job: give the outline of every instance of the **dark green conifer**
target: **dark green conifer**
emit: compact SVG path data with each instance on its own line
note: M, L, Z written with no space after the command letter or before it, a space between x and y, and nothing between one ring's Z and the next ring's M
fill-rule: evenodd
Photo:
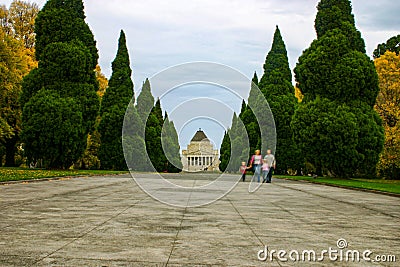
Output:
M25 77L22 84L22 93L20 99L21 106L30 105L30 116L23 113L23 134L28 160L41 160L46 167L53 168L66 168L70 162L76 162L81 156L86 146L87 134L93 129L99 109L99 99L96 93L98 86L94 71L97 64L98 56L93 35L84 19L83 2L79 0L49 0L37 16L35 24L36 42L36 57L39 61L39 66ZM44 97L43 93L38 94L43 89L54 97L67 98L55 100L59 104L54 107L62 107L61 103L65 103L69 101L74 101L76 109L70 111L80 113L65 118L65 124L75 128L81 135L80 140L73 138L77 142L73 144L66 131L59 135L59 140L52 132L52 121L48 120L44 123L50 127L40 127L44 124L43 120L49 119L49 114L44 114L45 109L32 105L44 102L37 97ZM40 147L38 143L28 144L31 140L35 140L38 134L49 137L48 143L40 144L45 147ZM47 155L46 159L38 157L41 149L53 150L52 154ZM60 162L66 152L72 152L64 162ZM78 126L77 119L73 122L68 119L83 117ZM33 120L28 117L33 116L38 120ZM58 127L60 132L65 128ZM54 110L55 114L60 111ZM54 94L49 92L54 90Z
M139 115L144 124L150 112L154 105L154 97L151 92L151 86L149 81L147 77L145 81L146 82L144 82L140 93L138 97L137 98L137 103L136 107Z
M378 116L373 109L377 95L379 91L377 74L373 63L365 53L365 45L360 33L355 26L354 17L351 11L351 3L347 0L321 0L318 6L318 11L315 23L318 38L303 52L295 69L295 76L304 98L294 116L292 123L295 138L302 150L302 154L308 162L312 164L318 173L344 177L357 176L373 176L383 143L383 129Z
M146 121L145 134L145 140L147 153L151 161L151 163L158 172L162 172L167 171L168 164L163 150L162 143L161 139L164 119L163 119L161 106L159 98L157 100L148 117Z
M167 112L165 112L164 123L162 131L162 142L164 154L166 157L167 168L166 171L174 173L182 171L182 164L180 156L180 149L178 137L173 121L169 120Z
M122 170L126 169L126 165L122 145L122 130L124 118L128 105L131 100L134 102L134 98L133 83L131 77L132 71L130 67L130 63L129 56L126 44L126 38L124 33L121 29L118 45L118 50L115 58L112 64L112 75L109 81L109 86L104 94L101 106L101 121L98 129L101 136L101 143L99 153L99 160L100 158L102 168L107 169ZM130 109L136 109L133 105Z
M387 51L395 52L397 56L400 52L400 35L398 35L390 38L384 43L379 44L373 53L373 56L375 59L380 57L382 55Z
M220 159L219 169L220 171L225 172L227 168L230 159L231 151L231 144L229 134L229 128L228 131L225 132L224 135L221 145L220 152L220 156L219 161Z
M295 144L293 140L292 130L290 124L297 105L297 101L292 83L292 75L290 70L286 47L279 29L277 25L274 35L272 46L266 58L264 66L264 73L259 83L259 87L267 100L274 116L277 138L277 142L276 151L273 151L278 162L275 172L279 174L286 174L289 169L297 170L299 165L298 152ZM265 154L266 150L261 152Z

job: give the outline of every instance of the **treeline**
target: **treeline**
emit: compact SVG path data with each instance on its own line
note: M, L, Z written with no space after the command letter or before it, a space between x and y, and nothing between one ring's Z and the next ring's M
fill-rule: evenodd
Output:
M303 51L294 70L297 88L292 87L292 77L288 62L287 52L278 27L276 29L271 49L266 58L264 66L264 73L261 79L254 75L252 86L257 85L267 100L275 119L277 143L275 152L278 164L275 173L284 174L304 174L311 173L341 177L372 177L378 175L391 179L400 179L399 114L400 99L399 49L400 38L397 36L378 46L374 53L376 67L366 54L364 41L356 28L350 1L328 0L321 0L318 5L315 26L317 37L307 49ZM262 149L262 143L269 140L261 140L261 130L253 111L255 106L251 88L247 105L244 101L239 116L234 114L231 128L225 134L221 148L221 163L220 167L222 171L237 171L237 166L228 167L230 153L226 153L233 144L238 120L244 123L249 139L250 152L246 159L257 149Z
M1 140L5 147L11 146L16 148L17 143L22 144L23 155L28 162L41 167L66 169L72 166L80 168L98 168L118 170L127 170L122 143L122 131L125 114L128 106L133 118L132 122L139 131L132 132L132 138L136 141L133 154L129 151L134 158L135 170L148 170L152 164L157 171L177 172L181 169L177 134L173 123L169 121L167 114L163 116L159 100L155 103L151 94L149 80L145 81L141 94L135 103L129 56L124 31L120 33L117 55L112 63L112 74L108 83L98 65L98 53L93 34L85 21L84 6L81 0L62 1L58 0L49 0L37 14L32 34L36 35L34 46L34 57L38 64L17 72L18 75L12 83L14 91L1 88L1 92L7 94L5 99L14 96L12 105L3 102L1 126ZM3 26L1 34L3 39L9 41L23 39L25 44L33 45L26 38L12 37L16 30L10 30L8 34ZM6 165L11 166L18 165L15 161L15 151L6 150ZM161 148L161 136L172 148L167 158ZM141 110L150 106L151 114L141 114ZM14 116L3 113L7 108L16 113ZM6 62L7 66L14 67L10 53L10 63ZM146 148L150 156L150 160L145 159ZM141 134L140 128L145 123ZM7 46L2 49L10 50Z
M49 0L40 12L37 4L14 0L8 9L0 4L0 166L19 166L25 163L48 168L86 168L127 169L123 155L125 144L125 155L132 169L164 171L178 171L181 167L177 134L174 125L151 94L150 83L146 79L139 97L135 99L125 34L121 31L117 54L112 64L112 75L109 82L101 72L98 62L98 53L92 32L86 23L82 0ZM275 154L278 162L276 172L281 174L308 173L345 177L354 176L380 176L392 179L400 179L400 59L399 52L400 34L377 46L372 62L366 54L364 41L356 28L350 1L336 0L320 0L315 25L317 37L300 57L294 71L297 84L293 87L285 43L277 26L271 48L266 58L261 79L254 74L249 97L242 105L240 113L233 116L231 129L226 132L221 147L221 170L237 171L240 161L246 161L256 148L261 148L263 153L269 147L276 147ZM268 102L275 120L261 125L254 114L265 108L256 86ZM271 143L272 136L260 137L274 126L277 143ZM122 128L132 135L122 139ZM124 118L133 123L123 126ZM245 142L249 143L248 149L242 149Z

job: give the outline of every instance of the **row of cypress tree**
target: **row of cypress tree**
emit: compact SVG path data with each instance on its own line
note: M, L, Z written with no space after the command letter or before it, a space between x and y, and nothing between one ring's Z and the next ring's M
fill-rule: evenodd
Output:
M150 83L147 79L135 104L134 87L131 77L132 73L125 34L122 30L118 42L118 50L112 65L112 75L109 81L108 87L101 100L96 93L99 86L94 72L98 61L98 54L93 34L86 23L82 0L49 0L39 13L35 22L36 44L36 57L40 64L23 79L23 88L20 100L23 107L21 136L28 161L39 162L46 168L68 168L81 158L86 147L87 135L100 136L100 148L92 153L98 154L102 169L127 170L122 143L122 132L125 114L132 122L127 127L132 135L125 137L130 140L126 149L127 160L135 163L132 169L139 170L153 170L152 166L158 171L176 172L181 170L178 139L173 122L169 121L167 114L163 117L159 99L155 104L150 87ZM161 139L169 149L162 150ZM146 157L146 149L150 157Z
M220 167L221 171L237 171L237 167L233 165L231 168L227 168L231 155L224 150L232 145L230 138L236 139L236 134L231 135L239 130L237 128L239 118L242 121L246 129L249 141L249 148L244 161L247 161L252 153L257 149L263 148L263 141L269 144L265 147L268 149L272 148L276 145L275 155L281 163L277 165L276 173L284 173L290 169L296 170L300 168L298 161L299 151L292 137L293 133L290 124L297 105L297 101L292 83L292 76L287 55L287 51L278 26L275 31L271 49L267 55L265 63L263 67L264 73L260 80L255 72L252 80L248 103L243 100L241 110L239 116L234 114L231 128L225 133L221 148L221 163ZM274 122L269 125L261 125L253 111L260 112L260 108L259 98L265 98L274 117ZM268 143L269 140L262 140L261 131L263 127L276 128L268 130L276 132L276 143ZM243 161L244 157L239 158ZM261 91L262 95L257 92Z
M259 82L256 73L253 80L268 101L275 120L277 141L275 154L278 162L276 172L282 174L292 170L300 173L301 169L321 175L325 174L344 177L355 176L374 176L376 167L383 144L384 137L381 119L373 108L379 91L377 74L373 63L365 53L365 45L360 32L356 29L350 1L346 0L321 0L318 5L315 26L317 37L300 57L294 71L298 86L304 97L301 103L297 103L292 83L292 77L288 62L287 52L278 27L275 32L272 47L266 58L263 75ZM260 129L257 125L252 109L244 101L239 117L245 125L249 139L251 152L260 147L261 142ZM221 150L221 170L225 172L229 156ZM230 147L230 138L226 132L220 149ZM251 89L248 102L253 101Z

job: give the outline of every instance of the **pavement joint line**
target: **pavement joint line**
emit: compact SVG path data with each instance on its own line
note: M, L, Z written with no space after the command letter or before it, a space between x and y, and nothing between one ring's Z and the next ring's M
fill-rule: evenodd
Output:
M25 200L15 201L17 202L0 205L1 210L2 209L12 207L25 205L27 202L31 203L35 201L42 201L51 198L64 195L71 193L81 192L99 188L99 187L103 187L104 185L102 186L98 186L90 188L86 188L86 190L78 190L66 192L59 194L55 194L51 196L44 198L37 198ZM22 224L12 224L2 227L2 229L4 229L17 226ZM111 193L104 194L100 196L95 198L96 200L109 195L114 193L113 192L109 192ZM92 201L95 199L89 199L91 200L81 201L78 203L86 203L90 201ZM117 185L125 182L119 182L111 184L112 185Z
M283 211L294 217L304 223L309 223L311 222L303 217L298 216L289 210L285 208L280 205L279 205L275 202L269 201L271 205L275 205L273 206L277 207ZM275 183L274 185L276 185Z
M178 236L182 228L183 221L186 213L187 213L188 205L191 198L192 194L193 191L191 191L188 198L186 205L186 206L183 211L181 220L179 226L179 227L175 236L174 240L172 244L171 250L166 263L165 264L166 267L168 266L170 260L172 255L175 248L175 245L178 239ZM193 180L192 188L195 186L196 180Z
M160 266L155 264L159 264L162 264L162 262L152 261L134 260L129 260L117 258L115 259L101 259L101 262L113 262L118 261L116 262L131 263L154 264L156 265L154 266ZM74 257L57 257L57 256L53 258L61 259L78 260L100 261L99 260L98 258L92 258ZM10 255L13 256L20 256L18 255ZM97 265L100 266L105 266L103 265ZM29 258L28 256L27 258ZM112 264L111 266L113 266Z
M1 180L0 185L4 185L21 184L34 183L50 181L64 180L84 178L100 177L109 176L122 176L128 174L128 171L127 173L117 174L94 174L86 175L88 174L75 175L59 176L51 177L47 177L32 179L16 180L2 181ZM120 178L127 178L128 180L128 177L117 177Z
M129 182L127 181L120 181L112 183L100 185L89 187L82 189L69 191L57 194L52 194L52 195L41 198L35 198L23 200L19 200L12 203L5 203L1 205L0 204L0 208L14 206L23 205L30 202L37 201L41 201L49 199L54 197L70 195L72 194L79 193L99 188L112 186L115 185L120 185L118 184Z
M317 180L313 181L300 179L298 180L288 178L280 177L276 177L276 179L279 179L289 181L296 181L305 183L321 185L339 188L357 191L372 193L396 197L400 198L400 194L391 192L376 190L374 189L362 188L347 186L335 184L333 184L321 182Z
M124 213L138 204L146 198L146 196L144 196L144 197L138 200L133 204L113 215L104 221L97 225L91 228L78 236L74 238L57 249L49 253L43 257L42 257L34 262L31 266L36 266L37 264L50 256L66 247L80 239L92 232L98 228L106 224L110 221L114 219Z
M298 220L303 222L304 223L308 224L312 223L311 221L306 219L306 218L296 215L292 212L273 202L269 202L273 205L288 213L294 217ZM340 210L334 209L332 209L328 207L321 205L317 203L319 207L320 207L326 210L329 210L336 213L340 212ZM371 227L374 227L372 224ZM368 224L367 222L366 224Z
M304 217L299 216L294 214L294 213L275 203L270 201L271 204L279 208L285 212L296 218L296 220L302 221L303 223L308 224L313 223L309 220L308 220ZM338 210L336 209L330 209L321 205L319 205L319 206L331 211L338 212ZM300 192L307 193L306 191L302 191ZM316 195L319 197L323 197L324 196ZM289 179L289 180L286 181L294 181ZM288 189L292 189L293 188L286 188ZM283 186L280 186L283 187L287 187ZM373 225L370 226L373 227ZM273 184L276 185L278 184ZM332 198L327 198L330 199ZM349 203L344 203L347 204Z
M381 210L374 209L361 204L354 203L338 199L314 193L304 190L296 188L293 188L289 186L279 185L281 184L274 184L280 187L297 191L307 194L315 196L322 198L332 200L341 203L349 205L363 208L380 214L386 216L390 217L394 219L399 219L400 217L395 215L380 211ZM318 184L314 183L314 184L319 185L321 184Z
M79 204L90 202L92 202L94 201L102 198L115 193L116 192L109 192L111 193L104 194L100 196L96 197L95 198L83 201L79 201ZM18 226L23 225L23 223L21 224L13 224L7 225L1 228L2 229L6 229L6 228ZM47 200L47 198L38 198L36 199L32 199L28 202L39 201ZM11 205L5 205L1 206L0 204L0 208L4 209L4 207L8 207ZM24 203L16 203L22 205L26 203ZM12 207L15 207L17 205L12 205ZM115 185L117 184L112 184Z
M264 243L251 226L244 217L239 211L233 203L231 199L227 197L227 199L236 212L241 218L245 224L262 245L264 248L266 245ZM275 259L275 260L279 266L283 266L279 263L281 262L277 259L275 255L272 255L273 259Z
M39 178L35 179L17 180L4 181L0 182L0 185L23 184L32 183L44 182L49 181L54 181L61 180L66 179L64 180L75 178L88 178L93 176L81 175L75 175L73 176L67 176L51 177Z

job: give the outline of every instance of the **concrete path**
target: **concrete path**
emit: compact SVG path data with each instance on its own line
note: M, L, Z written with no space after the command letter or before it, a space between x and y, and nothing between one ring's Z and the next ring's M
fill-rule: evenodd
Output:
M248 192L248 183L241 183L225 197L211 204L195 208L177 208L160 203L141 191L129 175L104 177L87 177L28 183L0 185L0 266L400 266L400 198L306 183L274 179L272 184L263 184L259 190L252 194ZM213 177L178 174L167 177L178 183L197 185L203 184ZM398 258L396 263L368 262L361 258L364 251L371 260L377 257L393 261L392 254ZM360 262L353 262L351 254L356 251L360 253ZM261 262L258 257L263 258L266 245L268 249L267 260ZM322 262L322 250L331 250L331 259L326 251ZM147 179L156 179L153 175L147 175ZM312 250L316 252L316 258L312 258ZM271 254L272 250L284 252Z

